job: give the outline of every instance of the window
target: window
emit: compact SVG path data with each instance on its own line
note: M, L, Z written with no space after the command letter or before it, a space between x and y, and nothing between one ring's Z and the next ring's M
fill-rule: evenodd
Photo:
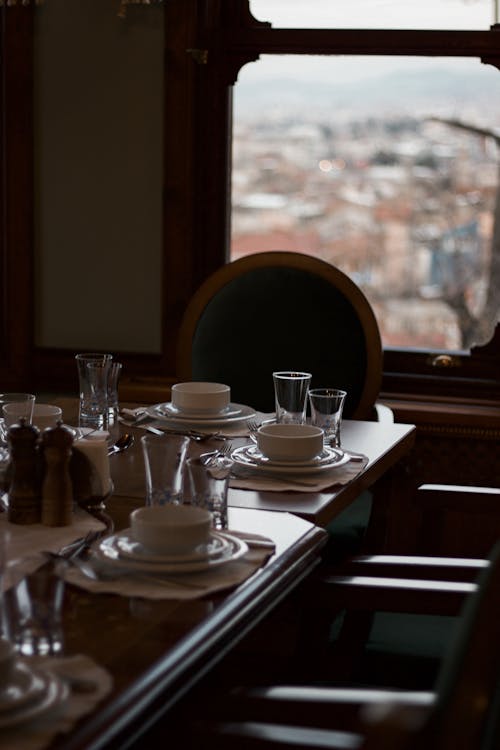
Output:
M460 338L456 320L442 326L445 338L406 337L395 326L404 316L395 316L381 282L387 274L378 246L396 248L401 235L406 257L417 258L400 296L413 289L412 309L434 311L447 269L444 261L464 258L477 276L470 298L476 306L483 305L497 185L496 138L410 115L407 108L415 101L406 79L401 85L398 111L390 121L379 116L380 89L373 89L373 117L380 148L373 149L365 118L347 126L340 105L314 136L314 166L291 195L288 187L298 179L293 160L277 164L291 149L276 151L267 158L259 153L260 172L274 182L246 191L241 162L246 158L240 148L244 134L240 117L250 73L263 76L258 85L265 91L269 64L286 70L296 60L304 71L319 64L337 77L360 69L381 75L384 66L405 63L407 73L416 62L420 68L452 61L465 75L487 87L482 114L462 107L462 95L456 110L433 108L429 115L461 119L479 128L495 130L500 53L495 5L489 0L441 0L437 3L396 0L352 0L348 3L292 0L231 0L167 0L150 15L147 5L129 5L128 23L162 24L161 45L163 103L149 118L163 117L157 163L162 181L157 205L163 223L158 233L161 265L155 272L160 298L154 314L162 318L155 334L155 353L127 351L126 337L122 352L114 351L136 382L156 377L164 386L174 378L178 324L191 295L207 276L231 258L231 202L234 195L233 237L244 238L251 210L273 211L282 219L305 220L308 232L324 237L336 263L342 255L347 269L366 289L385 325L385 393L496 399L500 393L500 328L486 346L469 348L469 339ZM74 390L74 350L49 347L39 336L35 345L34 268L35 193L33 147L35 133L33 70L35 4L0 4L2 59L1 181L0 250L4 279L2 346L5 387L20 387L19 375L31 368L37 388L47 387L42 378L49 372L51 385ZM311 132L319 126L302 117L293 130L294 159L298 162L310 153ZM115 18L116 0L73 1L93 19L93 6ZM395 195L402 204L404 188L413 223L384 220L388 210L394 214ZM412 314L406 320L429 335L431 325ZM437 191L437 176L454 181L449 191ZM374 182L359 177L363 156ZM338 96L341 86L329 81L328 96ZM395 174L407 171L411 182L394 182ZM359 234L359 258L352 253L355 232ZM388 25L380 15L380 8L391 9ZM68 85L86 87L90 81L72 79ZM254 131L246 144L261 148ZM46 8L53 12L60 0L46 0ZM319 205L325 217L321 227L315 216ZM332 194L336 210L323 209ZM453 174L439 171L453 160ZM377 212L361 207L376 200ZM298 13L286 22L282 10ZM140 162L141 152L131 144L131 152ZM234 135L234 169L230 165ZM305 151L297 148L300 143L310 143ZM491 331L474 340L486 341ZM445 156L450 149L461 158ZM279 210L284 199L288 210Z
M442 379L447 390L453 378L438 367L455 365L455 375L465 376L470 365L470 349L490 343L500 316L500 290L496 281L500 266L500 248L495 247L494 229L498 178L498 138L500 75L494 66L482 64L481 55L462 56L460 29L487 29L496 16L496 3L453 0L437 4L358 1L348 4L317 2L302 4L253 0L250 7L255 16L288 29L286 47L297 46L299 37L305 41L300 55L263 55L241 69L234 91L234 116L231 259L262 250L294 250L316 255L340 267L362 287L375 310L382 332L389 383L391 366L398 371L396 389L418 372L426 376L417 387L434 391ZM381 34L394 41L396 36L375 29L446 29L445 36L456 55L424 55L432 36L420 31L408 35L390 57L381 54ZM343 54L314 57L312 40L303 29L315 25L316 38L326 42L319 28L331 26L329 41L332 51L339 41ZM344 36L341 30L357 25L366 31L360 46L354 35L348 51L350 30ZM354 54L358 46L374 50L371 56ZM467 392L466 382L457 380L457 392ZM420 47L422 55L406 54Z

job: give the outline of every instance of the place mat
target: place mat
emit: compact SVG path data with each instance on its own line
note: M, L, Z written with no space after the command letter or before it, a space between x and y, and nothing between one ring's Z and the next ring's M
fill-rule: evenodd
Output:
M46 713L33 720L23 722L20 726L0 729L1 738L0 743L2 750L42 750L50 744L58 734L69 732L78 720L93 710L112 689L113 681L110 673L87 656L81 654L68 657L31 657L20 660L36 669L50 671L66 681L70 689L68 698Z
M180 574L156 574L146 575L141 572L136 575L125 573L114 579L94 581L75 567L67 571L66 581L94 593L110 593L130 597L141 597L147 599L163 599L190 600L200 598L239 585L265 564L274 551L274 545L271 539L244 532L234 532L231 529L230 533L243 539L249 544L249 551L241 558L205 571ZM107 565L106 570L112 570ZM258 546L260 541L263 546Z
M106 528L103 523L81 509L75 509L71 526L51 527L40 524L21 525L8 522L6 513L0 513L0 531L8 531L7 552L8 563L32 557L42 551L56 552L64 546L79 538L84 536L90 531L100 531ZM6 575L2 584L5 590L10 582Z
M229 487L237 489L247 489L259 491L294 491L309 492L321 491L329 487L347 484L363 470L367 464L369 459L361 454L355 454L349 462L337 468L327 471L314 474L304 474L289 476L255 472L240 466L234 466Z

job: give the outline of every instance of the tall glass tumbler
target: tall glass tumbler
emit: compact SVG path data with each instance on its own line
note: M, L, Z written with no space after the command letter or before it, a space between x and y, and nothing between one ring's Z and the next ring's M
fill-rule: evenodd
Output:
M192 458L187 461L186 468L186 473L189 485L190 504L209 510L212 515L212 527L218 530L228 529L228 491L230 475L233 463L229 458L218 456L206 462L199 458Z
M164 505L168 503L182 503L184 498L184 469L189 442L189 438L183 436L147 434L141 438L145 468L146 492L146 505Z
M333 388L318 388L309 390L309 397L311 412L311 424L323 429L324 433L324 443L334 447L340 447L341 441L341 425L344 402L347 394L344 390Z
M288 423L303 424L306 420L307 395L312 376L311 373L296 371L278 371L273 373L275 396L276 422L281 423Z
M77 364L79 380L79 426L84 427L89 427L93 429L106 429L108 425L108 379L112 358L112 354L88 353L82 353L75 356Z

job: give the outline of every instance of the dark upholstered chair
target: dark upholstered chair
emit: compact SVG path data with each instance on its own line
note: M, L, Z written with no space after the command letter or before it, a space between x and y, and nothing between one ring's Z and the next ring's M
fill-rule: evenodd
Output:
M382 351L379 330L372 308L359 288L345 274L326 262L304 254L285 252L270 252L251 255L225 265L206 280L192 298L185 312L178 339L177 374L179 379L222 382L231 385L232 401L247 404L263 412L274 412L273 370L304 370L312 373L312 387L338 387L348 391L343 415L347 418L372 419L382 376Z
M392 410L377 402L382 376L382 352L379 328L371 306L357 285L338 269L322 260L303 254L277 251L251 255L225 265L206 280L192 298L185 312L178 338L177 374L180 380L214 381L229 384L233 401L247 404L262 412L274 412L273 370L304 370L312 373L312 387L337 387L347 390L344 417L356 419L393 420ZM329 547L338 558L359 550L368 522L371 508L371 493L365 492L331 525L333 543Z
M500 595L500 544L494 548L489 561L438 559L361 560L353 564L354 576L338 576L335 594L344 605L364 609L373 606L405 611L457 614L456 625L432 691L411 691L375 688L327 687L305 685L239 686L222 695L213 696L209 707L193 729L191 747L207 747L269 750L350 748L452 750L493 750L500 747L500 640L497 635Z

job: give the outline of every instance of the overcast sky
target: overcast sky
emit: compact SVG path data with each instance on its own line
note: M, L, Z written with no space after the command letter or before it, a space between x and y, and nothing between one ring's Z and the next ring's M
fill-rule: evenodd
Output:
M254 16L260 20L271 21L274 27L301 28L311 27L366 28L386 28L487 29L494 20L493 4L495 0L347 0L255 0L251 0L250 6ZM380 75L385 70L394 69L395 58L387 57L371 58L369 66L359 57L344 56L340 67L339 58L295 56L262 55L259 62L248 64L239 72L238 83L272 77L285 77L307 79L311 78L332 80L333 76L340 74L345 78L363 78ZM482 66L479 61L450 58L397 58L397 68L419 69L437 67L463 67L470 70L472 65Z

